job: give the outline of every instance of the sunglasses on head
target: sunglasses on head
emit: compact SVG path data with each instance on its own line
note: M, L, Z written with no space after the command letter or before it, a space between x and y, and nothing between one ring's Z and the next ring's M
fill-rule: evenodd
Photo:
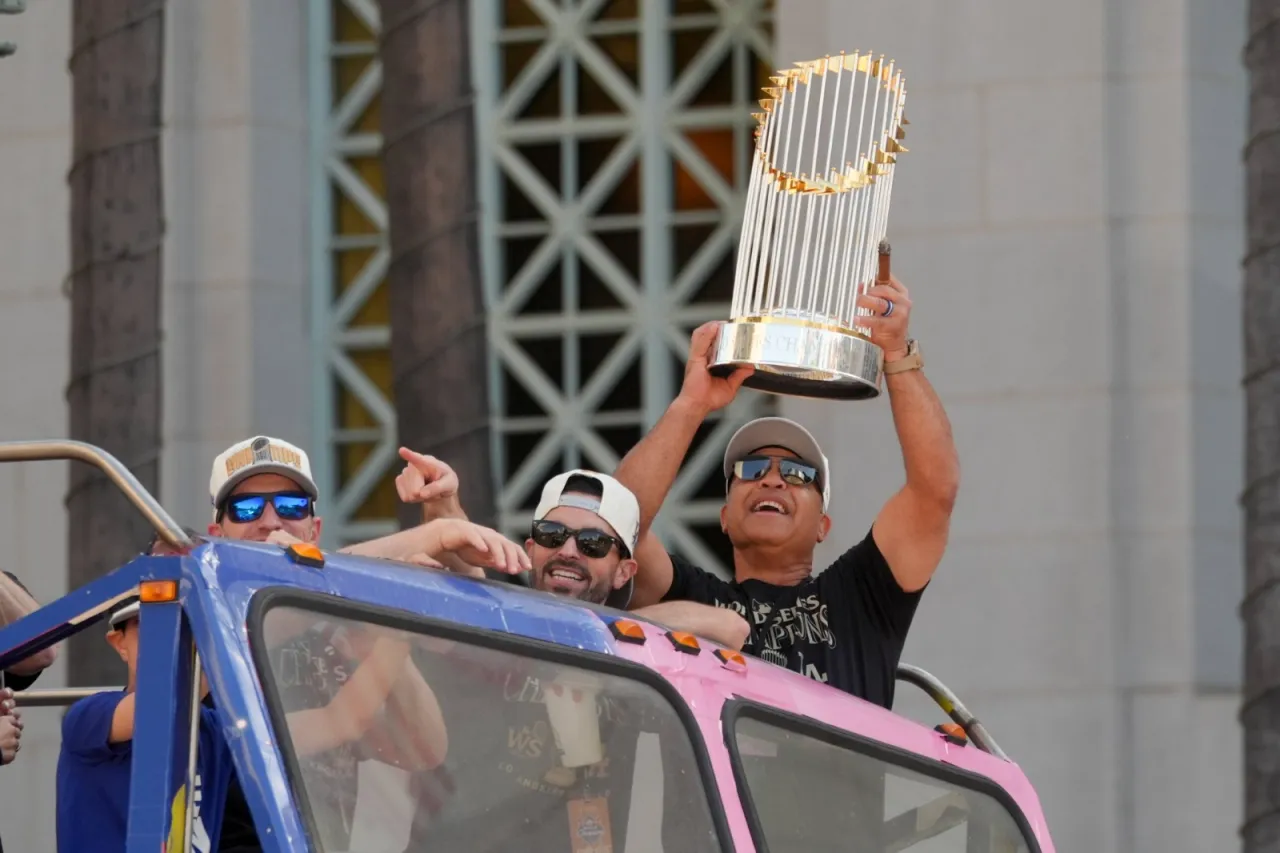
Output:
M223 514L234 523L248 523L258 520L262 515L269 500L277 516L283 520L297 521L312 516L313 504L309 495L299 492L278 492L266 494L237 494L228 498L223 507Z
M734 463L733 470L734 477L747 482L762 480L777 461L779 473L783 481L793 486L808 486L816 483L818 472L817 467L801 459L790 457L780 457L764 455L750 455Z
M585 557L595 559L605 557L615 545L624 558L629 554L623 542L602 530L593 528L573 529L559 522L548 520L538 520L533 523L531 537L536 544L544 548L559 549L571 538L575 539L577 548Z

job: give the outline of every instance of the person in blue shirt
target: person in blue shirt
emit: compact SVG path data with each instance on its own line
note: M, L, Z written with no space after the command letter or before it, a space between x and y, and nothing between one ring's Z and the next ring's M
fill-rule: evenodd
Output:
M126 846L137 667L139 602L135 599L117 608L111 616L107 639L128 666L128 685L124 691L106 691L76 702L63 719L61 748L57 768L57 850L62 853L124 853ZM197 761L195 808L191 850L195 853L210 853L217 850L221 816L232 771L229 749L219 730L215 709L203 707Z

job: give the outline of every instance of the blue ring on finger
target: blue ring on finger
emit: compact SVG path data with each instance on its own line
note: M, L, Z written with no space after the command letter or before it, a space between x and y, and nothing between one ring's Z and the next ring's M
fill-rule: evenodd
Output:
M885 300L887 304L886 310L882 313L882 317L886 318L892 315L895 307L895 303L891 300L886 298Z

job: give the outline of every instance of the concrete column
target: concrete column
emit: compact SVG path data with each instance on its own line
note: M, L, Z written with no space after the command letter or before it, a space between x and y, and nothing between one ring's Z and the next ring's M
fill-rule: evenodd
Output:
M276 2L171 0L169 10L166 92L165 187L169 229L165 249L165 418L162 499L178 519L202 530L209 520L208 477L213 457L231 443L257 433L275 434L307 447L311 422L309 341L310 288L307 259L308 186L307 173L306 3L301 0Z

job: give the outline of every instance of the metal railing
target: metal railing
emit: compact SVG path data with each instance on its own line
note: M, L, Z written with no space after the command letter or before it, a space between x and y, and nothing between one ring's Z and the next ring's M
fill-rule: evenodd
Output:
M923 669L908 664L900 663L896 674L897 680L912 684L922 690L963 730L970 741L981 750L1004 760L1010 760L983 725L964 705L957 696L938 679Z
M74 460L91 464L103 471L152 525L160 536L171 546L181 549L191 548L194 544L182 528L125 466L110 453L94 445L74 440L0 441L0 462Z
M124 688L109 686L103 687L41 689L15 691L14 698L18 708L53 707L66 707L82 699L104 692L115 692Z

